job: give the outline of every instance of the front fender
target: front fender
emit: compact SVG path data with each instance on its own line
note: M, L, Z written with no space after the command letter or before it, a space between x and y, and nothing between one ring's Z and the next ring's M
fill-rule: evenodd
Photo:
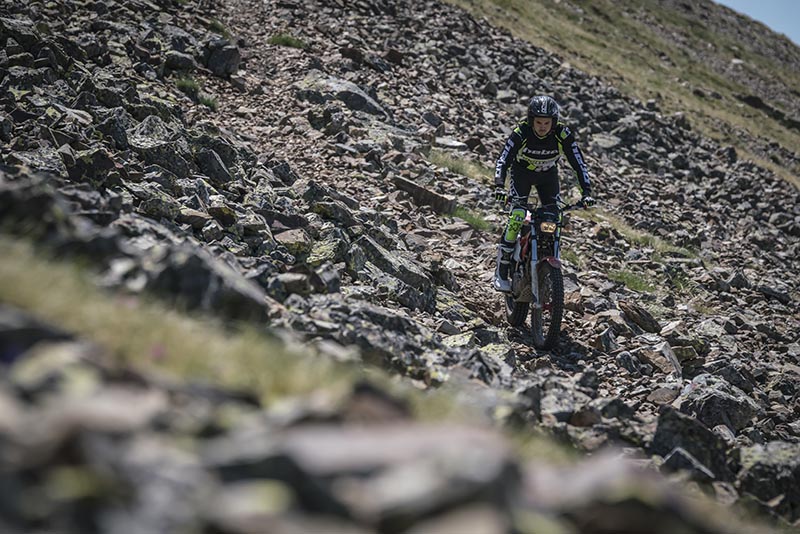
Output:
M548 256L539 261L541 263L545 261L549 263L553 268L561 270L562 266L560 259L553 256Z

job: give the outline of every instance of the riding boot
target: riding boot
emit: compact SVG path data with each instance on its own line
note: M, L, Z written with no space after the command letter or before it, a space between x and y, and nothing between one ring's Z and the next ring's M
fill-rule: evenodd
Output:
M501 245L498 245L497 256L497 265L494 278L494 289L501 292L511 292L511 287L509 279L509 274L512 250Z

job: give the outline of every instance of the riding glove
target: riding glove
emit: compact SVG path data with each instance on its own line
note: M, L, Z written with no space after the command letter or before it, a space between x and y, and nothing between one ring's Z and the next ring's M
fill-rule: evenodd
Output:
M590 208L594 206L596 202L594 198L590 195L584 195L581 200L581 202L585 208Z
M507 193L505 189L499 187L495 189L495 200L503 205L505 205L507 201Z

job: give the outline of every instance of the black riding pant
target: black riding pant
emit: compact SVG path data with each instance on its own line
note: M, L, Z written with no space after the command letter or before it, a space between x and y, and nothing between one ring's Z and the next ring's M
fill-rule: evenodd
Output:
M515 163L510 166L511 185L510 194L512 205L512 210L509 220L501 237L500 244L509 248L513 247L518 233L525 216L524 211L515 209L517 205L527 203L531 190L535 185L541 206L556 204L560 193L560 189L557 166L542 172L529 171L526 167Z

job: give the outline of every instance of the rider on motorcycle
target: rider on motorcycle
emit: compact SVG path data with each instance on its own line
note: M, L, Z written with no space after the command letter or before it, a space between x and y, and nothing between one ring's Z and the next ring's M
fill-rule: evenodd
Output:
M542 206L556 204L560 191L557 164L563 153L576 174L581 191L583 204L588 207L593 205L589 175L581 152L570 129L559 120L559 107L555 100L548 96L534 96L529 102L527 116L516 127L508 139L496 164L495 179L495 199L505 205L509 194L515 202L526 203L532 186L535 186ZM526 209L515 205L512 209L509 220L498 244L496 268L493 287L498 291L510 292L509 267L517 236L526 215ZM510 193L505 190L505 177L509 167L511 178Z

